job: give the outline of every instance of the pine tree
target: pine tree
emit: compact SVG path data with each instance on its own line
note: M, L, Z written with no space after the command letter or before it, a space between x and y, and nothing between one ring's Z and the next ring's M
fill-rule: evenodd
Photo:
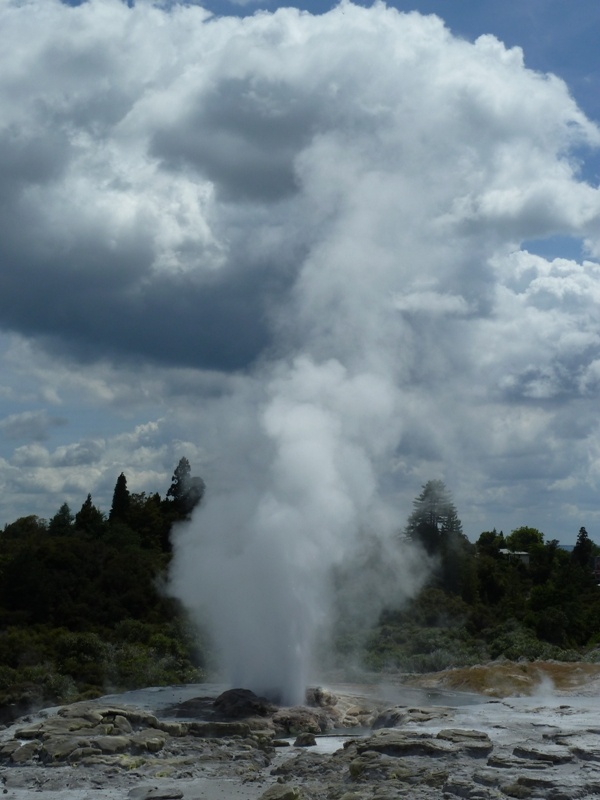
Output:
M71 512L69 505L65 502L61 506L55 515L51 519L48 526L48 532L52 535L63 535L68 534L72 531L74 516Z
M191 467L187 458L182 457L177 466L172 477L172 483L167 493L167 498L172 498L174 506L177 512L183 516L189 515L192 511L201 501L205 492L205 484L201 477L191 477Z
M422 492L413 502L414 509L408 520L405 531L408 538L421 544L429 555L439 554L442 544L442 538L462 535L462 525L458 516L449 491L441 480L431 480L422 487Z
M80 510L75 516L75 529L93 536L99 536L102 532L105 521L104 516L93 503L91 494L88 494Z
M572 553L573 560L581 566L585 568L590 566L594 546L587 532L585 527L581 527L579 531L575 546Z
M117 521L126 522L128 518L128 514L130 506L130 494L127 485L127 480L125 475L122 471L118 478L114 489L112 505L109 514L109 522L115 522Z

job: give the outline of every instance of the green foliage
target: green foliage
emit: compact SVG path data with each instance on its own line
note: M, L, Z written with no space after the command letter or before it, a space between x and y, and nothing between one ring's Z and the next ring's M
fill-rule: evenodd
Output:
M75 527L76 531L87 534L94 537L100 536L104 529L105 525L105 521L104 516L93 503L91 494L88 494L80 510L75 517Z
M123 472L116 483L110 521L94 506L90 493L74 518L66 502L48 523L34 516L23 517L6 526L0 535L0 721L7 719L9 704L14 713L24 713L28 707L102 694L107 690L202 680L205 648L191 632L179 605L158 590L169 561L169 536L172 523L183 518L170 499L161 500L160 495L129 494Z
M125 523L128 521L130 502L130 495L127 486L127 480L123 471L119 476L116 483L113 495L113 499L109 515L109 522L114 522L119 521Z
M69 505L65 502L51 519L48 525L48 533L51 535L65 535L70 533L73 527L74 517L70 509Z
M201 501L205 492L205 483L201 478L192 476L190 464L187 458L182 457L179 462L174 472L172 479L172 483L167 493L167 498L172 498L172 502L176 512L186 518Z
M514 551L530 552L537 547L543 545L544 539L544 535L537 529L525 526L513 530L506 538L505 542L508 549Z

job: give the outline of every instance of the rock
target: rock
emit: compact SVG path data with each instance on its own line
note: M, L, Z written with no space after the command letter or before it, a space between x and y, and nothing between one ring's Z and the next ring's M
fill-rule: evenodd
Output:
M110 754L118 753L126 751L131 744L131 738L124 736L114 736L103 736L97 737L94 741L96 745L103 753Z
M552 764L564 764L573 760L574 756L568 749L556 746L540 747L524 745L519 745L513 749L513 754L518 757L524 759L532 759L538 761L548 762Z
M316 734L332 730L333 724L331 717L323 710L313 710L300 706L278 710L272 717L272 722L277 732L295 735L305 732L310 732Z
M581 760L587 761L600 762L600 748L590 748L578 746L573 746L568 749L575 757Z
M291 787L283 785L273 785L262 794L261 793L259 800L301 800L302 794L298 787Z
M403 707L395 707L393 708L387 709L378 714L373 721L372 726L373 730L384 728L393 728L398 727L404 724L408 717L407 710Z
M188 724L188 731L190 735L203 738L218 738L233 737L238 736L243 738L251 736L252 731L251 727L246 723L240 722L193 722Z
M314 746L317 744L315 735L310 732L303 732L298 735L294 743L294 746L299 747L305 747Z
M306 689L306 704L310 706L321 707L334 707L338 702L337 696L328 690L321 687L316 687Z
M55 736L45 740L40 750L40 757L46 760L56 760L58 761L67 759L75 750L81 747L86 747L90 745L90 740L83 740L79 737L63 736Z
M399 731L395 729L383 729L366 738L355 743L358 754L368 751L372 751L395 757L402 756L417 756L440 757L451 755L459 752L459 748L451 743L421 735L412 731Z
M470 755L476 757L486 757L493 749L493 745L487 733L473 730L449 729L444 729L437 734L437 738L457 744L466 752Z
M133 732L133 728L129 720L124 716L120 714L115 715L114 724L119 731L124 734L128 734Z
M146 787L137 787L129 791L128 796L132 800L180 800L184 795L183 791L174 787L168 788Z
M421 723L450 716L452 713L452 709L441 707L414 707L397 706L380 711L375 717L372 723L372 729L401 727L409 723Z
M41 745L36 741L30 741L25 744L19 746L10 756L10 760L15 764L23 763L29 761L39 753Z
M266 716L273 713L277 710L277 706L272 703L266 698L258 696L253 692L247 689L242 689L238 688L225 691L217 697L213 704L216 712L225 719L237 719L254 716Z
M138 748L154 753L159 752L164 746L167 736L166 734L157 732L155 729L144 729L132 735L130 739L131 744Z

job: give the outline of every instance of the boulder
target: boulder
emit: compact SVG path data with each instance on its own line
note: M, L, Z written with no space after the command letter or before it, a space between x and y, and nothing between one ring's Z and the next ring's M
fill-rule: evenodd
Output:
M305 732L310 732L316 734L328 731L333 728L333 722L330 716L322 709L310 709L302 706L279 709L272 717L272 721L276 731L280 733L285 733L291 735L295 735Z
M273 713L277 710L277 706L272 703L266 698L258 696L253 692L247 689L236 688L224 692L216 698L213 705L216 713L220 716L226 719L237 719L255 716L267 716Z
M328 690L321 687L315 687L306 689L306 703L308 706L321 707L334 707L338 702L338 697Z
M310 732L303 732L298 735L294 743L294 746L299 747L305 747L314 746L317 744L315 735Z

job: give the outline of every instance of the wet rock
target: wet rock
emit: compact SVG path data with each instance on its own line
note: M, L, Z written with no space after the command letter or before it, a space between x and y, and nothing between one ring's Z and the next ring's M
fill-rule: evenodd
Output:
M304 732L299 734L294 742L294 746L299 747L304 747L315 746L317 743L316 738L314 734L309 732Z
M345 711L341 712L337 708L339 722L339 726L343 728L352 728L356 727L363 728L368 728L372 727L375 716L373 708L367 705L357 704L351 704Z
M27 762L37 756L40 750L40 743L36 741L30 741L22 745L19 745L10 755L11 762L15 764L19 764Z
M190 735L202 738L222 738L226 737L230 738L235 736L246 737L250 736L252 732L251 728L247 723L239 722L193 722L188 724L188 731Z
M545 770L551 766L550 762L538 761L529 761L523 758L517 758L510 754L496 754L492 753L487 760L487 766L508 770L510 769L514 770L520 768Z
M418 707L396 706L381 711L374 718L371 726L373 729L402 727L410 723L423 723L442 718L448 717L452 715L452 709L441 707Z
M288 708L278 710L272 717L272 722L277 733L285 733L291 735L296 735L306 731L315 734L322 733L333 729L333 722L331 716L327 714L324 710L314 710L299 706Z
M437 734L437 738L454 743L460 746L462 750L474 757L486 757L493 749L493 745L487 733L473 730L451 729L446 729L441 731Z
M565 764L573 760L574 756L567 748L555 747L550 746L546 747L519 745L513 749L513 754L518 757L524 759L529 759L556 764Z
M316 687L307 689L306 694L306 705L317 707L333 707L337 705L338 701L338 697L328 690L321 687Z
M128 797L131 800L179 800L184 797L184 792L177 788L138 787L133 789L128 793Z
M224 692L216 698L213 705L216 712L225 719L237 719L255 716L266 716L272 714L277 710L277 706L264 697L258 696L253 692L247 689L238 688L229 690Z
M411 731L401 731L394 729L382 729L356 744L357 752L372 751L395 757L406 756L446 757L458 753L459 749L456 745Z

